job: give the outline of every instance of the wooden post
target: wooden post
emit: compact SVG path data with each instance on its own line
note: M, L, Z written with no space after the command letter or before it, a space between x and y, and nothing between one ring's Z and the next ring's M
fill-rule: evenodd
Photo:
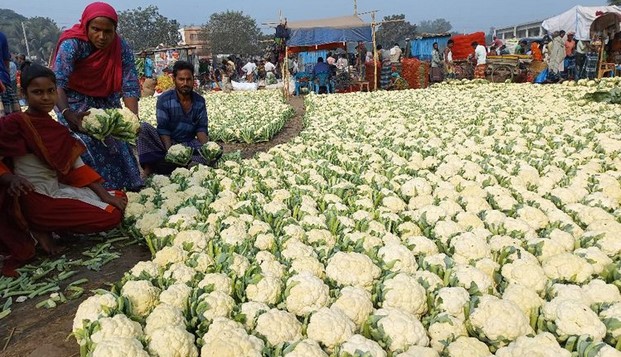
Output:
M285 100L289 98L289 78L288 57L288 46L285 45L285 56L284 61L282 79L283 77L283 84L284 94Z
M373 55L374 76L373 80L374 86L374 90L377 90L377 77L378 71L377 67L378 55L376 43L376 31L375 12L372 12L372 42L374 57Z

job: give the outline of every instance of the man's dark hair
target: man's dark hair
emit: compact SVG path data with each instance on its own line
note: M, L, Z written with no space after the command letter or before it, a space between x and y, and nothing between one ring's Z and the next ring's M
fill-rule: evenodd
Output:
M454 44L454 40L450 39L449 39L447 43L447 45L452 44Z
M318 57L317 62L318 63L323 63L324 61L323 57Z
M176 77L178 72L178 71L185 70L190 70L193 76L194 74L194 66L188 62L186 61L177 61L173 66L173 76Z
M477 47L479 44L479 43L475 41L471 43L472 48L473 47Z
M379 44L376 46L376 50L381 50L383 48L381 44Z
M56 85L56 78L54 72L50 69L46 67L36 64L32 64L22 73L20 81L21 88L25 92L32 80L42 77L46 77L50 79Z

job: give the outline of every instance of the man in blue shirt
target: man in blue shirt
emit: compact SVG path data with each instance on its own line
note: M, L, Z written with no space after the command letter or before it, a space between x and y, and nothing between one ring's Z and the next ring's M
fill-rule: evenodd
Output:
M146 176L152 173L169 174L178 166L165 161L165 157L168 150L173 144L180 144L193 148L192 162L196 163L209 164L197 153L201 146L209 141L208 136L208 120L205 99L200 95L193 91L194 81L194 65L184 61L177 61L173 68L173 76L175 88L165 92L158 98L156 107L157 129L146 123L142 124L137 146L140 163Z
M329 92L330 78L332 73L331 66L327 63L325 63L323 57L318 57L317 62L313 69L312 76L313 80L319 87L318 93L322 93Z
M8 42L4 33L0 32L0 55L1 59L0 64L0 96L3 105L3 109L0 113L0 117L13 112L19 112L21 111L18 98L16 93L16 89L12 85L9 71L11 59L11 54L9 51Z

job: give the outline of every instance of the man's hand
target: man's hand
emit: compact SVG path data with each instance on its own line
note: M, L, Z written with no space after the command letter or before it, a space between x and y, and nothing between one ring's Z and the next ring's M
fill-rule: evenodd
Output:
M89 111L83 112L75 112L71 110L66 110L64 116L68 123L71 130L76 131L84 132L84 127L83 129L82 122L84 117L90 114L90 112Z
M10 196L15 197L20 197L22 194L25 195L33 191L34 191L34 187L29 181L22 177L15 175L2 175L5 176L11 176L4 179L8 181L8 192Z
M103 200L104 202L113 206L117 208L122 211L124 211L127 205L127 198L125 197L119 197L111 195Z

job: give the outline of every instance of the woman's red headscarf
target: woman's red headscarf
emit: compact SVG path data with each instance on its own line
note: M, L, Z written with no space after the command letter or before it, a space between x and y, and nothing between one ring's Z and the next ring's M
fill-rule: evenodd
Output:
M115 92L120 92L122 87L122 63L121 54L122 50L120 37L115 33L115 37L111 44L107 47L102 49L96 49L87 57L74 63L74 69L69 79L68 87L73 90L86 95L96 97L106 97ZM88 23L95 18L100 17L105 17L115 22L115 27L118 22L118 17L116 12L113 7L106 3L100 2L93 2L84 9L80 22L62 33L58 42L54 56L52 57L53 65L61 43L65 40L70 39L76 39L84 41L89 41L88 34Z

